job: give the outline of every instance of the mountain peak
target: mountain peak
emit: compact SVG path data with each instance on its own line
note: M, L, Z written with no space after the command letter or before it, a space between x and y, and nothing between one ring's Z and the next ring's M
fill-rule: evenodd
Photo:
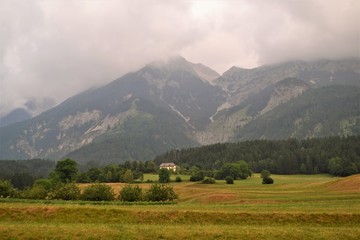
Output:
M146 66L157 68L165 68L171 66L180 66L185 64L185 65L189 63L185 58L179 55L174 55L176 56L172 56L162 59L152 62Z
M182 70L189 72L195 75L201 79L203 81L211 84L214 85L214 80L220 76L216 71L208 67L201 63L196 63L196 64L188 61L183 57L179 55L175 55L177 56L172 56L167 58L167 59L155 61L147 65L147 67L158 69L167 73L170 72L181 69Z

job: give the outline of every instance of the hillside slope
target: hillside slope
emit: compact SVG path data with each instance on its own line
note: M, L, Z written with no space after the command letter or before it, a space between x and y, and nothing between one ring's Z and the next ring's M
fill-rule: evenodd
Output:
M234 140L257 139L282 139L290 137L303 138L333 136L360 135L360 87L333 85L307 91L302 95L289 101L262 115L238 130Z

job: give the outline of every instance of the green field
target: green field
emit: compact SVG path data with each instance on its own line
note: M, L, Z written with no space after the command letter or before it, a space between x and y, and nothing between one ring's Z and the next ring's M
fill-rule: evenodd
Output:
M68 203L64 204L58 202L51 204L38 203L2 201L0 205L0 239L360 239L360 175L353 176L346 178L336 178L326 175L295 175L291 176L271 175L276 183L272 185L262 185L258 174L247 180L235 181L235 185L227 185L223 180L211 185L206 185L187 181L190 176L181 176L184 181L180 183L173 183L175 191L179 194L178 204L166 205L132 205L128 206L114 205L100 205ZM145 179L158 180L156 175L145 175ZM111 184L117 192L123 184ZM137 183L146 189L150 184Z

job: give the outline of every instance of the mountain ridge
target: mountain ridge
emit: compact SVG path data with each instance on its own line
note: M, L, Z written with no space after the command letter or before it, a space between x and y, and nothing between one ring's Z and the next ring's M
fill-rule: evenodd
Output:
M101 87L93 88L69 98L57 106L32 119L6 127L0 128L0 159L50 158L57 159L67 156L78 158L80 162L97 161L109 163L128 160L147 160L170 149L246 139L245 129L255 129L254 124L267 116L276 119L274 111L312 90L325 86L342 84L356 87L360 86L360 59L330 60L307 62L296 61L272 66L267 66L251 69L231 68L221 76L205 65L192 63L181 57L176 57L166 61L150 63L137 71L129 73ZM349 128L347 134L355 134L359 123L355 120L354 127ZM347 121L346 116L338 115L340 121ZM331 95L326 101L335 101ZM277 132L278 126L272 130ZM261 139L262 134L257 134Z

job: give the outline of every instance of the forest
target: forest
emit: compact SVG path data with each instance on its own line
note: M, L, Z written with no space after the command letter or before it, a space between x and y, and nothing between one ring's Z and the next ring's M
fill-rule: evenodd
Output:
M339 137L335 136L333 137L319 138L300 140L296 139L278 140L253 140L234 143L221 143L194 148L172 150L162 155L156 157L153 161L157 164L164 162L173 162L181 167L183 171L194 166L203 170L210 170L219 169L226 163L232 163L243 160L249 164L250 168L253 172L259 172L265 169L277 174L310 174L327 173L338 176L348 176L360 172L360 136Z
M279 140L255 140L232 143L222 143L195 148L179 149L169 151L149 161L126 161L121 163L109 165L98 163L97 167L79 165L79 172L76 177L76 181L84 183L97 182L131 182L135 180L142 180L143 173L153 173L157 172L161 163L166 162L173 162L181 167L179 173L191 175L202 174L210 177L219 176L224 166L245 162L252 172L259 172L267 170L275 174L312 174L327 173L336 176L347 176L360 173L360 136L351 136L347 137L333 137L299 140L295 139ZM45 178L55 169L56 161L34 159L30 160L0 160L0 179L9 179L15 187L21 189L32 185L36 179Z

